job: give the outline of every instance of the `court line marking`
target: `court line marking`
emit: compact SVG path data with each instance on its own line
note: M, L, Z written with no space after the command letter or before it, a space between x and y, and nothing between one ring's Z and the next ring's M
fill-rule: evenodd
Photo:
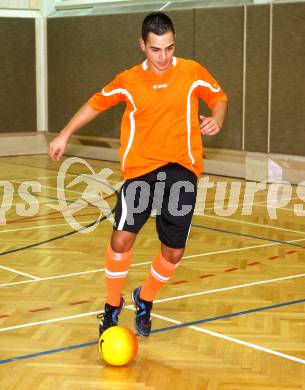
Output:
M9 162L4 160L3 164L17 166L22 167L26 166L28 168L36 169L40 169L44 171L58 173L58 170L47 167L42 168L40 167L30 165L26 165L14 162ZM109 161L97 159L89 158L87 160L100 162L101 160L104 164L105 162L120 166L120 162L118 161ZM65 159L61 159L62 163L69 158L71 157L64 155ZM102 168L98 165L91 167L94 169L100 169ZM120 170L119 169L115 171L113 172L120 175ZM7 156L0 156L0 161L3 160L3 157L9 157ZM66 174L71 175L78 175L76 174L70 173L66 173ZM48 157L47 161L50 162L50 160ZM14 157L16 156L12 156L10 157ZM44 161L46 160L41 160ZM101 167L104 168L106 167Z
M18 325L15 325L3 328L0 328L0 332L2 332L19 329L29 327L48 324L68 320L79 318L88 317L86 316L96 315L102 312L99 310L97 311L90 312L69 316L59 317L47 320L39 321L30 323L26 323Z
M199 254L184 256L183 259L191 258L196 257L211 255L220 254L238 251L241 251L249 249L253 249L263 247L265 247L279 245L282 243L276 242L274 243L264 244L251 246L239 248L229 249L221 251L210 252ZM302 239L290 240L286 242L289 243L304 241L305 239L303 238Z
M163 299L155 300L154 303L159 303L176 300L198 296L211 294L213 293L227 291L247 287L259 285L272 283L276 282L281 281L305 277L305 273L302 274L294 275L262 281L260 281L222 288L204 291L177 296ZM89 312L70 316L59 317L47 320L40 321L27 323L0 328L0 332L6 332L4 331L14 330L22 328L29 327L63 321L71 319L80 318L100 313L102 310L97 311ZM124 307L130 309L135 305L128 305Z
M0 364L5 364L15 362L21 360L23 360L51 354L56 353L82 348L90 346L97 345L98 341L96 340L94 341L88 342L76 345L66 346L68 347L62 347L50 350L38 352L26 355L18 356L13 358L9 358L0 360Z
M170 326L162 328L152 330L152 333L158 333L167 330L172 330L182 328L186 326L197 325L210 322L216 321L222 319L232 318L238 316L261 312L277 308L280 308L305 302L304 298L296 300L284 302L276 304L249 309L222 315L212 317L193 321L184 322L180 325L174 326Z
M14 270L16 269L11 268L1 265L0 264L0 268L7 271L15 273L20 275L25 276L32 279L36 280L40 280L40 278L36 276L20 271Z
M215 289L203 291L195 293L181 295L179 296L166 298L158 300L155 300L154 303L159 303L171 301L178 299L181 299L193 297L215 293L229 291L231 290L243 288L256 286L260 285L273 283L278 282L305 277L305 273L301 274L294 275L288 276L287 276L271 279L264 280L253 282L226 287Z
M10 220L6 222L7 225L11 225L16 224L16 225L25 224L29 224L33 222L39 222L43 221L43 222L55 220L60 220L65 219L64 215L60 215L60 211L51 211L53 212L49 212L46 214L38 214L37 216L20 218L14 220ZM77 216L80 217L86 217L96 215L96 211L94 212L84 213ZM99 210L105 210L105 208L100 207ZM77 208L72 206L70 210L75 209ZM64 212L68 210L67 208Z
M247 225L251 225L265 228L291 232L294 233L296 233L304 235L305 233L304 231L293 230L285 228L273 226L271 225L265 225L257 223L245 221L227 217L215 216L211 215L199 214L195 214L194 212L195 215L200 216L211 218L224 220Z
M36 282L41 281L44 281L63 278L68 277L84 275L93 273L104 272L106 268L98 268L100 269L95 269L91 270L78 272L74 273L59 275L48 277L42 277ZM36 280L25 280L27 281L14 282L10 283L0 284L0 287L12 286L14 285L30 283L37 281ZM131 267L134 267L151 264L151 260L147 262L140 263L134 264L132 264Z
M86 177L86 178L99 183L103 184L104 182L97 180L91 179L90 177L90 175L83 174L79 174L77 175L73 174L73 176L82 177ZM64 188L64 191L71 192L76 194L81 195L84 193L84 189L83 191L77 191ZM41 188L52 189L58 191L58 187L49 186L43 185L40 183ZM11 180L11 182L21 184L24 183L18 180ZM111 184L113 183L109 183L111 187L112 186L118 183ZM92 193L87 193L87 194L92 195L97 195ZM59 176L62 177L64 176Z
M36 213L39 215L37 215L21 218L14 220L10 220L6 221L7 226L8 225L14 223L25 223L33 221L48 220L50 215L60 214L57 218L57 219L61 218L65 218L64 212L69 210L70 211L78 207L79 207L79 199L71 198L66 198L65 201L70 200L76 200L74 203L69 205L66 209L55 211L50 212L46 214L44 214ZM112 212L113 211L111 208L101 207L100 208L99 204L102 200L100 198L99 200L92 202L88 203L87 206L93 206L99 209L100 210ZM93 213L89 213L91 214L83 214L79 216L81 217L95 214ZM112 194L104 198L103 200L107 200L112 197ZM52 199L51 202L55 201L59 202L59 199ZM30 204L36 202L26 202ZM49 217L44 219L43 218L43 217ZM40 204L42 202L39 202L39 206ZM43 202L47 202L49 201L45 201ZM36 219L39 218L41 219Z
M262 201L261 201L246 203L238 203L233 206L249 205L254 204L252 205L257 205L263 207L265 206L260 203L266 203L268 206L270 202L271 203L277 202L277 200L270 201L266 200ZM222 206L216 206L212 207L204 208L199 208L195 209L195 212L199 211L212 210L221 209L224 207ZM59 189L56 187L42 185L40 182L40 184L42 188L53 189L57 191ZM82 192L73 190L65 189L65 191L72 192L76 194L81 195L84 193ZM293 209L284 208L272 206L267 207L281 209L285 210L294 211ZM296 197L292 197L288 199L283 199L286 200L301 200L300 198ZM21 184L22 182L19 178L18 180L10 180L13 182ZM70 174L68 175L79 176L87 176L89 175L77 174ZM57 178L57 176L51 176L49 177L44 177L47 178ZM38 202L41 203L43 202Z
M92 223L96 221L94 220L90 220L92 221L83 221L63 224L47 225L42 225L29 227L13 229L1 230L0 231L1 235L3 233L15 232L27 230L34 230L46 228L51 228L65 226L77 225L79 223L87 224L88 223Z
M247 238L263 240L268 241L274 241L279 244L285 244L290 245L288 244L294 245L293 242L296 242L296 240L284 241L270 239L266 237L260 237L252 235L238 233L236 232L226 231L215 228L203 226L192 224L193 227L195 227L207 229L212 231L216 231L229 234L234 234L232 235L247 237ZM1 235L2 234L11 232L15 232L29 230L36 230L46 228L51 228L55 227L66 226L79 225L79 222L73 222L69 223L63 224L41 225L28 227L14 229L0 230ZM90 221L79 221L84 224L95 222L92 220ZM37 220L38 223L41 220Z
M83 192L67 189L65 187L64 191L70 192L80 195L78 194L83 194L84 190ZM57 191L58 189L59 188L55 187L43 185L40 183L41 188L52 189L56 190ZM16 183L20 184L23 183L17 180L12 180L10 181Z
M240 182L243 187L245 187L249 181L245 180L246 179L241 179L238 181L237 178L233 178L231 177L209 174L206 176L217 179L221 178L225 180L223 182L231 183L226 179L232 179L236 181L237 182ZM55 172L59 173L55 170L50 168L42 168L34 166L29 165L25 165L28 167L34 169L44 169L44 171ZM23 164L19 164L6 161L4 161L4 164L9 165L20 166L24 166ZM67 171L66 175L77 176L81 175L82 174L68 173ZM269 188L272 183L266 183L267 187L264 191L268 192ZM120 175L120 170L114 170L113 173L117 175ZM110 162L114 165L119 165L119 162ZM294 197L290 199L293 200L297 199L300 200L299 197ZM96 169L100 169L99 165L92 168ZM96 159L93 159L89 158L88 160L92 161L96 161ZM257 203L263 203L267 201L265 201L261 201ZM297 187L297 185L290 185L293 187ZM198 188L203 188L199 184ZM67 159L70 157L66 155ZM63 175L60 176L63 177ZM202 177L204 177L203 174ZM261 193L260 196L262 196ZM59 175L55 176L56 177Z
M254 223L241 221L226 217L222 217L207 215L196 213L199 211L201 211L201 209L196 209L195 211L195 215L200 216L218 219L223 219L232 221L237 223L241 223L250 225L259 226L266 228L292 232L294 233L305 234L305 232L292 230L290 229L282 228L266 225L262 225ZM67 224L45 225L35 226L24 228L10 229L4 230L0 230L1 234L5 233L22 231L25 230L33 230L45 228L50 228L70 225L75 223L67 223ZM91 223L95 221L93 221L80 221L83 223ZM49 201L43 201L44 203L47 202L52 202L52 200ZM69 198L72 199L76 199L74 198ZM77 222L74 224L78 224ZM68 200L70 199L65 199ZM37 202L32 202L35 203ZM41 203L43 202L38 202Z
M271 203L277 202L277 200L270 201L266 200L262 200L264 201L250 202L246 203L242 202L241 203L239 202L235 205L233 206L239 205L237 206L244 205L252 205L250 204L256 205L264 203L268 204ZM200 210L221 209L224 207L222 206L215 206L217 207L212 207L201 209L197 209ZM289 201L294 200L298 200L302 201L303 200L298 197L290 197L292 198L282 199L284 201L288 200ZM56 187L41 185L42 188L52 189L57 191L59 189ZM83 194L83 192L72 190L66 189L65 187L64 191L72 192L78 194ZM90 179L90 175L78 174L71 174L69 175L78 176L86 176ZM21 184L20 183L19 178L18 180L12 180L10 181ZM268 190L266 190L266 193L268 193ZM282 209L279 206L278 209ZM100 181L94 180L95 181L99 182ZM237 199L240 200L240 197Z
M0 287L14 286L14 285L30 283L37 282L45 281L54 279L58 279L68 277L78 276L91 273L102 272L106 269L104 268L99 269L84 271L79 272L53 276L49 277L42 277L38 280L30 280L8 283L0 284ZM249 249L254 249L262 247L266 247L271 246L278 245L281 243L270 243L268 244L264 244L239 248L232 249L220 251L208 252L192 255L182 257L182 259L186 259L198 257L202 257L212 255L241 251ZM151 264L151 260L147 262L132 264L131 267L136 267L138 266ZM296 239L289 242L295 242L304 241L305 239Z
M152 313L152 316L175 324L174 326L169 326L161 328L153 329L151 333L154 334L176 329L181 328L188 328L214 336L215 336L216 332L210 331L203 328L199 328L193 325L216 321L220 319L229 318L272 309L286 306L294 304L303 303L305 299L299 299L301 300L292 301L263 307L251 309L239 312L235 312L230 314L199 320L184 323L167 317ZM4 364L19 360L22 360L50 354L96 345L99 341L93 341L85 343L43 351L0 360L0 364ZM296 357L272 350L268 348L262 347L256 344L250 343L217 333L216 338L220 336L226 340L235 342L237 341L244 346L246 346L266 352L271 353L284 358L295 361L299 363L305 364L305 360ZM127 307L134 311L135 309L129 306Z
M249 203L245 203L245 205L248 204L258 205L262 207L262 203L267 203L267 204L275 202L277 202L277 200L270 201L266 200L254 202ZM222 206L217 206L219 207L202 208L198 208L194 210L196 211L202 211L212 209L219 209L223 208ZM20 180L22 180L26 181L26 180L30 181L31 179L17 179L13 180L10 180L13 182L20 183ZM293 209L280 207L270 206L271 207L286 210L293 211ZM57 178L57 176L47 176L45 177L36 178L38 179ZM72 192L79 194L83 194L83 192L66 189L64 190ZM298 197L290 197L292 198L283 199L286 200L302 200ZM57 191L57 187L46 186L42 185L42 187L52 189L56 189ZM81 174L70 174L69 172L69 175L78 176L83 175ZM285 230L293 232L297 232L298 231L288 230L290 229L285 229ZM271 227L275 229L281 229L276 227ZM213 216L205 215L208 217L212 217L213 219ZM241 203L236 204L239 206L240 204ZM218 218L215 215L214 218ZM303 232L299 232L303 234L305 233ZM262 225L260 226L264 226L266 225ZM244 203L241 204L244 205ZM246 223L249 224L251 223Z
M294 356L279 352L253 343L242 340L213 331L202 328L195 326L187 326L187 328L218 338L238 344L247 347L274 355L285 359L300 363L305 365L305 360L298 358ZM168 317L154 314L153 316L163 320L179 325L184 323Z
M84 191L81 192L79 191L70 190L65 188L64 191L67 191L72 192L79 195L83 195ZM40 184L42 188L53 189L57 191L58 189L57 187L53 187L49 186L41 185L41 182ZM80 199L78 198L72 197L74 198L65 198L65 200L74 200L78 201ZM90 179L90 176L82 174L77 175L73 174L69 174L69 175L78 176L85 176ZM22 182L18 180L9 180L12 182L21 184ZM2 205L2 207L7 206L15 205L18 203L14 203L10 204ZM53 202L58 201L58 198L54 199L50 199L49 202ZM48 200L44 201L39 202L39 204L48 202ZM29 204L35 203L37 202L26 202ZM96 182L101 183L101 182L97 180L92 180ZM97 195L92 193L87 193L87 194L92 195ZM36 194L29 194L35 197ZM112 184L110 183L111 186L117 184L117 183ZM37 196L41 195L38 192ZM56 177L57 176L53 177L56 178Z
M241 202L236 203L232 205L232 207L239 206L253 205L262 207L266 207L268 204L268 207L273 208L282 209L281 207L269 206L269 203L273 203L278 201L277 200L269 201L268 200L252 202L243 202L241 199ZM223 206L216 206L214 205L213 207L195 208L195 212L196 211L213 210L222 209L225 207ZM290 197L292 198L282 199L283 201L290 200L288 201L294 200L298 200L302 201L300 198L296 197ZM230 197L226 197L225 200L228 200L229 198ZM215 199L213 202L215 203Z
M226 269L222 271L224 272L238 271L242 270L238 268L233 268L231 269ZM186 280L182 281L180 281L169 283L172 285L181 284L179 283L185 282L189 282ZM90 301L86 300L88 301L78 301L80 302L69 303L70 305L84 303ZM248 263L247 266L250 266L260 264L260 262L251 262L253 263ZM215 274L207 274L209 275L204 275L199 277L199 278L203 278L211 276L215 276ZM298 252L294 250L292 251L286 252L286 254L296 253ZM269 257L268 260L273 260L273 258L281 258L278 256L274 256L274 257ZM136 264L138 265L142 265L145 263L140 263L142 264ZM148 263L149 265L149 262L145 262ZM10 315L6 316L9 317ZM91 271L86 271L89 272ZM39 279L38 277L37 279ZM1 319L1 315L0 317Z
M0 180L3 181L8 181L13 182L18 180L19 181L25 181L25 182L38 180L43 179L41 180L53 178L57 178L57 176L40 176L42 177L25 178L6 179L1 178ZM62 176L63 175L59 176L62 177Z
M38 202L40 204L51 202L58 202L58 198L51 199L45 200L30 202L26 201L27 204L33 204ZM218 207L197 208L195 209L195 213L199 211L221 209L224 207L220 206L216 206ZM271 208L276 208L279 210L288 210L286 211L295 212L294 208L290 208L271 206L267 206ZM10 206L14 206L18 204L20 204L20 202L16 203L5 204L1 206L3 207ZM78 202L79 198L72 197L70 198L65 198L65 200L74 200ZM267 207L265 206L266 205L253 203L255 205L258 207ZM30 195L35 196L33 197L41 195L39 193L35 194L30 193ZM198 215L206 216L210 216L211 215L199 214ZM79 194L83 194L83 192L75 192ZM238 203L237 206L243 205ZM19 200L24 202L23 198L22 200ZM234 208L237 205L233 205ZM264 226L266 225L261 225Z
M40 206L40 204L56 202L58 203L58 198L54 198L56 199L38 200L33 202L29 202L22 199L20 202L13 203L7 204L2 205L2 207L12 206L16 206L17 204L24 203L24 202L27 204L37 204L37 202ZM67 198L65 199L66 201L71 200L79 201L79 198L71 197L72 198ZM35 197L36 195L31 193L29 194ZM37 194L38 197L40 195L38 194Z
M271 208L275 208L279 210L286 210L291 212L295 212L294 207L297 204L293 204L293 208L282 207L270 206L270 205L267 207ZM255 205L258 207L264 207L264 205L260 204Z
M192 223L192 227L197 228L208 230L220 233L229 234L235 236L247 238L254 239L262 241L276 242L277 243L289 245L296 247L302 248L302 245L297 244L289 242L290 241L285 241L277 239L272 239L268 237L263 237L252 234L241 233L228 230L221 229L199 224Z

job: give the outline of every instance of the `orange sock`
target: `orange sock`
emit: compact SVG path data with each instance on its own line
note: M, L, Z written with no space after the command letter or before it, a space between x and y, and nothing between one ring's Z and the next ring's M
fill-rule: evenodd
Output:
M109 304L113 306L120 306L121 296L125 279L128 273L129 268L131 261L131 251L123 253L115 253L109 244L105 256L105 275L107 296L106 301Z
M173 274L178 265L179 264L173 264L168 261L163 257L161 253L153 260L151 267L151 271L146 280L143 287L141 289L140 298L145 300L151 302L153 301L157 293L160 289L170 278Z

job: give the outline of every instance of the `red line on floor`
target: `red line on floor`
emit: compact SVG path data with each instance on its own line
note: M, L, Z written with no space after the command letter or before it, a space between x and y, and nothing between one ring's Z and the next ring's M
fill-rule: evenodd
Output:
M42 308L28 310L32 313L50 310L52 309L49 307L46 307ZM67 303L70 305L75 305L87 303L91 302L88 300L80 300L82 301L78 301ZM180 284L190 282L186 280L180 280L175 282L169 283L172 285L178 285ZM208 274L207 274L199 276L199 278L203 279L216 276L212 273ZM228 272L226 273L237 271L241 269L235 267L233 268L225 269L224 272ZM254 266L262 263L258 261L253 261L255 262L248 263L247 266ZM273 256L268 258L270 260L275 260L280 259L280 256ZM286 254L290 254L297 253L297 251L295 250L291 250L286 252ZM11 316L6 314L4 315L0 315L0 319L9 317ZM305 249L305 246L301 247Z
M178 281L170 283L172 285L176 285L188 282L189 281L183 280L179 281Z
M212 277L216 275L214 274L208 274L204 275L198 277L201 278L203 278L201 279Z
M270 260L275 260L280 259L280 256L273 256L268 258Z
M0 315L0 318L5 318L11 316L9 315L5 315L7 314L3 315Z
M69 305L76 305L80 304L87 303L90 301L88 300L81 300L83 301L70 302Z
M51 310L51 308L49 307L43 307L45 308L41 308L29 310L29 312L37 312Z
M224 270L224 272L233 272L239 270L238 268L232 268Z

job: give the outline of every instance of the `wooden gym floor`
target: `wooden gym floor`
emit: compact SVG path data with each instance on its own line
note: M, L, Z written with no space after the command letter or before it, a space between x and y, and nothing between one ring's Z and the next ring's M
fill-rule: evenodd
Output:
M291 201L278 210L267 197L267 191L261 191L255 195L252 215L242 216L242 197L234 199L238 207L232 216L221 216L221 204L215 204L215 189L208 189L204 212L202 192L199 197L187 248L182 263L169 283L160 291L153 310L153 332L150 338L139 338L139 353L136 361L126 367L116 368L105 365L97 353L97 313L103 308L104 300L103 255L111 233L111 224L105 219L90 234L75 232L65 219L62 212L50 207L57 204L57 172L61 164L53 163L44 155L0 158L0 191L4 192L4 181L10 181L14 189L11 208L10 196L13 188L8 186L2 202L1 214L0 303L0 389L42 390L49 389L123 389L138 390L142 389L275 390L305 389L305 217L297 216L293 208L296 203L302 204L294 187ZM124 288L127 306L120 316L120 323L132 329L134 316L130 293L134 287L142 284L149 270L151 261L159 249L152 216L138 236L134 251L133 262ZM73 164L65 180L67 204L80 200L87 183L79 183L67 189L67 185L81 173L92 175L88 168L80 164ZM41 192L34 192L31 204L36 215L20 216L28 180L41 183ZM75 219L87 226L99 219L99 209L89 204L74 215ZM109 180L113 185L120 181L119 164L86 159L96 173L106 166L114 171ZM230 178L209 176L210 181L232 183L240 180ZM115 205L115 195L106 197L110 208ZM269 213L277 213L278 219L271 219ZM242 180L242 195L247 183ZM5 201L8 205L4 212Z

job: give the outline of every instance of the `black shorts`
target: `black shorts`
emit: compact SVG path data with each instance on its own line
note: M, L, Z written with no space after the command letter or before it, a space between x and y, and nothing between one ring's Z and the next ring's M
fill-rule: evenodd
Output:
M160 241L171 248L184 248L189 234L192 218L195 206L197 191L197 179L195 174L178 164L172 163L159 168L142 176L135 178L126 180L121 189L115 211L115 215L114 230L127 231L134 233L138 233L150 216L153 209L156 209L156 227Z

